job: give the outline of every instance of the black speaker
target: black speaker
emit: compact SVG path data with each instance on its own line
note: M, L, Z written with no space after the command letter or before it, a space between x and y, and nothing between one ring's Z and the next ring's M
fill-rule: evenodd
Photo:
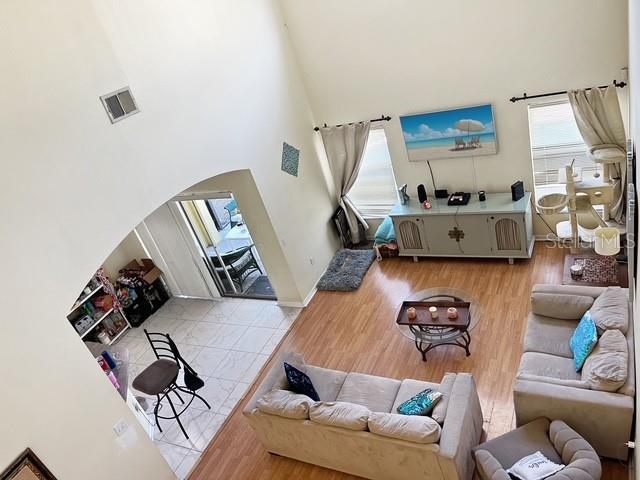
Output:
M419 184L421 185L418 185L417 190L418 198L420 203L424 203L427 199L427 195L425 187L423 184Z
M442 189L440 190L436 189L434 193L436 198L442 199L443 198L448 198L449 195L447 190L446 189Z
M479 201L483 202L486 201L486 195L485 191L479 191L478 193Z
M516 181L515 183L511 185L512 199L514 201L516 201L524 197L524 189L523 182L521 181Z

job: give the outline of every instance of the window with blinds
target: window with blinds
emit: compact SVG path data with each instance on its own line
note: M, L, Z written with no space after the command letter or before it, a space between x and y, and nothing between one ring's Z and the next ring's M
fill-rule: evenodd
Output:
M397 201L397 191L385 132L383 128L370 129L368 141L365 150L359 174L348 196L365 217L374 218L384 217L390 213L392 207Z
M569 101L565 99L560 101L529 105L529 122L535 191L537 197L552 193L564 193L566 189L563 181L559 176L559 170L574 161L574 172L581 178L595 174L597 170L597 166L587 154L587 149L577 127Z

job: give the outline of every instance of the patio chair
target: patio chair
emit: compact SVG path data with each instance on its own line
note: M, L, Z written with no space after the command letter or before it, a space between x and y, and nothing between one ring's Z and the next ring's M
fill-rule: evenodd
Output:
M243 282L251 273L257 270L262 274L262 270L252 251L253 244L233 251L220 255L225 266L222 265L218 256L214 255L210 257L213 265L220 278L226 279L225 268L229 275L232 281L237 284L241 292L243 291Z
M235 199L234 199L224 206L224 208L227 212L229 216L230 222L230 226L233 227L238 224L242 223L242 216L239 211L237 203Z
M475 148L480 148L482 147L480 138L479 136L476 136L472 137L469 143L469 146L471 146Z

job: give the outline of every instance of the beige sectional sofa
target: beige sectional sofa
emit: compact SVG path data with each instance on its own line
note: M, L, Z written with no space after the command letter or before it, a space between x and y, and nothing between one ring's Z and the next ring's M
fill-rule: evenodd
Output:
M305 364L301 355L288 353L278 359L246 406L244 414L266 450L272 453L371 479L390 480L426 479L471 480L474 470L471 449L479 443L482 431L483 418L474 380L470 374L447 374L440 384L411 380L400 380L332 370ZM301 369L310 377L322 402L304 406L299 401L282 401L287 384L283 366L285 361ZM436 389L444 393L443 398L436 406L431 416L442 423L441 428L434 420L424 417L408 417L390 414L401 403L426 388ZM417 421L432 422L436 426L423 434L404 435L397 431L398 420L410 422ZM354 417L345 423L345 417L334 415L334 425L321 423L332 417L324 410L342 406L353 405ZM387 419L396 422L396 432L390 436L372 432L385 430ZM276 408L267 413L264 404L279 398ZM278 413L288 409L292 418L286 418ZM304 412L306 407L310 411L312 420ZM413 438L411 442L397 437ZM367 415L370 428L366 428Z
M634 411L635 380L633 326L627 290L623 289L610 307L607 321L629 325L622 333L610 332L622 338L622 346L626 337L627 351L620 355L628 354L626 365L626 380L612 387L595 385L587 362L580 373L575 371L570 343L574 330L585 311L592 308L593 301L605 292L606 288L558 285L535 285L532 294L532 312L528 320L524 343L524 351L514 389L514 401L517 425L521 426L539 417L562 420L584 437L595 449L599 455L619 459L627 459L628 451L624 443L630 440Z

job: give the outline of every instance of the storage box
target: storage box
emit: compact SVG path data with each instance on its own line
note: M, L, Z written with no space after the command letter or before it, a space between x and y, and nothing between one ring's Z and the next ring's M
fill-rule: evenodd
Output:
M136 259L130 262L122 269L131 270L140 270L143 274L142 278L148 285L152 284L162 276L162 272L154 263L151 259L146 259L142 258L140 264Z

